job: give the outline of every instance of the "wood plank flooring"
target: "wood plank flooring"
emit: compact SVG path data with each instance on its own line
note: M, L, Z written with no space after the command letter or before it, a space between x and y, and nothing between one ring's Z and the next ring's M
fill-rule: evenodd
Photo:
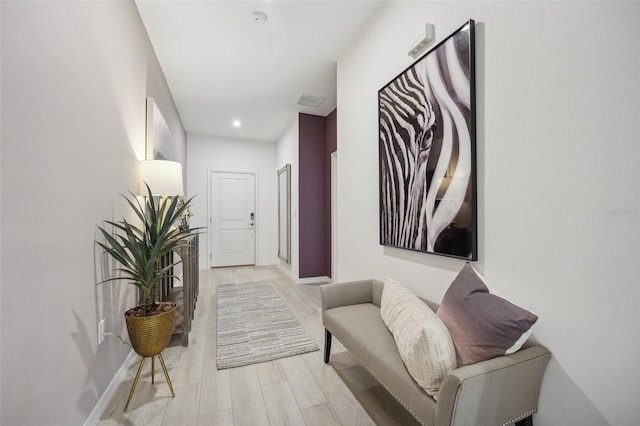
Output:
M176 395L173 399L159 367L156 364L155 385L151 384L150 362L146 363L127 414L123 409L137 369L137 363L127 372L127 378L120 386L98 424L102 426L115 425L155 425L166 426L189 425L220 425L249 426L304 425L310 426L396 424L410 425L417 424L405 410L362 368L352 359L339 342L334 339L331 365L324 364L322 350L254 365L217 371L216 366L216 289L219 284L272 280L276 289L311 336L322 349L324 341L324 331L321 321L319 289L317 285L296 285L276 267L235 267L200 271L200 290L188 347L181 347L181 336L177 336L163 354Z

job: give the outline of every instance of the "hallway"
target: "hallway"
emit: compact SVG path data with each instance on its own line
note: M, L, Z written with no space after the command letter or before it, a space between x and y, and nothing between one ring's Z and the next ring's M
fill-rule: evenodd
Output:
M188 348L182 347L177 338L163 353L176 394L175 400L170 398L169 390L160 372L156 370L156 385L151 385L149 363L146 365L127 413L123 409L137 366L137 361L129 367L126 381L122 383L99 422L99 426L114 425L280 425L284 424L315 425L371 425L375 423L354 396L354 392L367 405L379 424L407 423L411 421L407 414L362 367L357 364L336 340L333 347L332 366L322 363L322 350L264 363L220 371L216 370L216 289L219 284L271 280L283 299L319 346L323 346L319 290L317 285L296 285L276 267L234 267L201 271L200 292Z

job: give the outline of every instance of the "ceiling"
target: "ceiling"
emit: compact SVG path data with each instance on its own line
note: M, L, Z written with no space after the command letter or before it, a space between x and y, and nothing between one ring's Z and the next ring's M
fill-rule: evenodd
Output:
M162 1L136 0L137 6L164 73L186 131L192 133L226 136L245 139L274 141L279 138L298 112L327 116L336 106L336 64L338 58L381 4L379 0L344 1L340 0L309 1L303 0L275 1ZM302 94L327 98L318 108L296 105ZM251 13L256 11L264 12L268 17L264 23L257 22ZM233 127L233 120L241 121L241 127Z

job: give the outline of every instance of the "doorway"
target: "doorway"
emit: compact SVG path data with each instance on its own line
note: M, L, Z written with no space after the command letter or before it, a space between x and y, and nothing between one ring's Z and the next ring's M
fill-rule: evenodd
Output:
M210 267L238 266L243 265L255 265L256 215L255 173L210 171L209 181L210 195L209 217L210 253Z

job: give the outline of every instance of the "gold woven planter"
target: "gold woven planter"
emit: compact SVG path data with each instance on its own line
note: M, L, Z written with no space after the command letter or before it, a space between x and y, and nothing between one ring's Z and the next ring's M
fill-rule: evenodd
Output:
M132 346L136 353L143 357L152 357L161 353L166 347L171 339L174 319L176 309L175 304L171 310L156 315L145 317L130 317L125 313L126 324Z
M173 303L171 309L155 315L143 317L133 317L128 315L134 308L125 313L125 317L127 328L132 346L136 353L142 357L124 409L125 413L130 403L141 373L146 358L151 356L151 371L152 385L154 382L154 364L155 356L158 356L172 396L175 397L175 395L168 372L161 353L169 343L172 335L173 323L176 309L176 305Z

